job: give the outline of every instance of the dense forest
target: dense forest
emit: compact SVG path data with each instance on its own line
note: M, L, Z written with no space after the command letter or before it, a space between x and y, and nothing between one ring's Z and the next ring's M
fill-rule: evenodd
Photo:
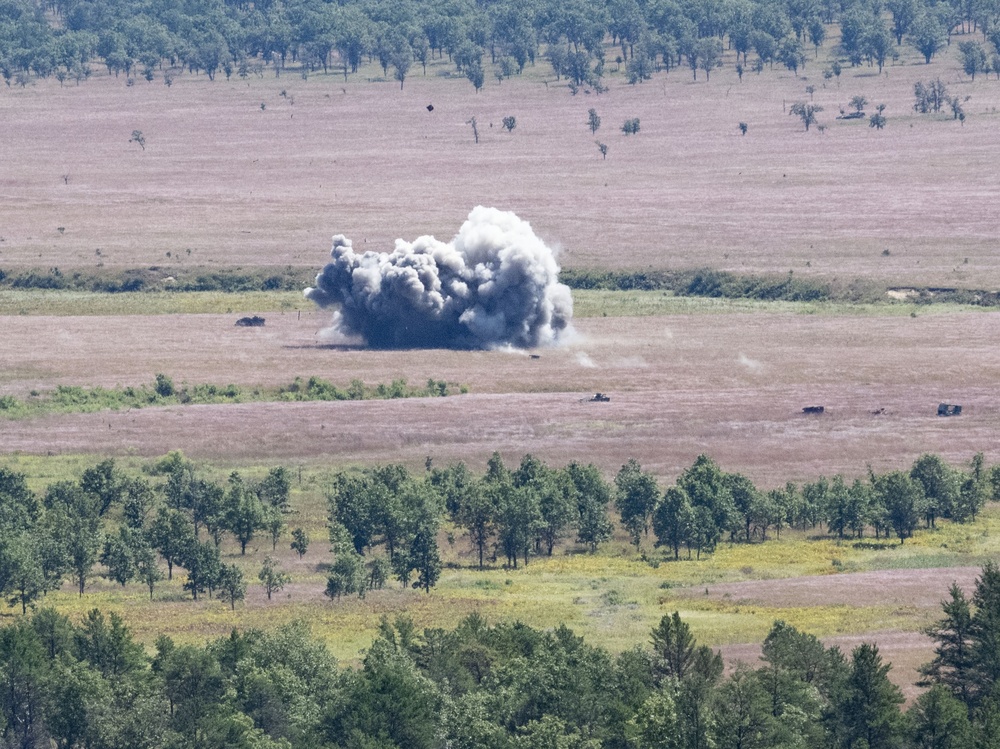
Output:
M159 638L151 658L119 617L93 610L77 624L49 608L0 628L0 734L5 747L262 749L340 747L355 749L648 749L753 749L757 747L829 747L839 749L984 749L997 745L1000 705L995 686L1000 669L1000 569L988 563L969 597L955 585L931 634L937 644L935 658L922 669L928 689L903 713L904 700L875 644L861 644L848 655L778 620L764 642L760 666L741 665L726 677L720 654L696 643L687 624L676 614L663 616L647 644L614 656L562 627L543 632L518 623L490 624L475 614L452 628L417 631L409 619L384 620L359 669L342 669L302 622L271 631L235 631L202 647Z
M630 83L642 82L657 71L683 67L708 76L720 63L724 49L734 50L738 73L777 66L798 72L832 35L840 36L834 60L824 74L840 74L841 64L884 66L905 44L928 62L959 33L970 37L961 43L961 64L969 75L1000 71L1000 3L995 0L537 0L533 2L453 0L366 0L333 3L322 0L191 0L126 2L109 0L1 0L0 5L0 71L7 83L25 85L34 76L80 81L92 74L91 64L105 65L109 73L170 83L179 72L249 76L273 69L277 75L292 62L302 75L335 69L347 78L367 62L377 62L385 78L404 82L410 71L447 56L453 73L480 88L492 78L502 81L543 60L557 79L565 77L574 86L585 84L601 90L606 72L623 72Z

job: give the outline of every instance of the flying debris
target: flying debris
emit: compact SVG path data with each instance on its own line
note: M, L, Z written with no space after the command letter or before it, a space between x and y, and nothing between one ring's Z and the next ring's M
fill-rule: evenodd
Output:
M305 295L322 307L335 308L334 327L342 335L362 338L370 346L377 348L437 347L466 349L527 348L559 344L571 333L572 301L569 288L558 282L559 267L552 250L535 235L529 224L512 213L480 206L473 209L455 237L447 244L427 235L410 242L397 238L393 252L354 252L351 241L342 235L333 237L332 260L317 276L315 287L305 289Z

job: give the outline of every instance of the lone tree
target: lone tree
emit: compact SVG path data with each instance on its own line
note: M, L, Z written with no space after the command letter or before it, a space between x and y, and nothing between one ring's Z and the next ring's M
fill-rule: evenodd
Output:
M964 72L971 77L974 82L977 72L988 72L988 65L986 53L979 42L960 42L959 49Z
M502 127L510 133L516 128L516 118L513 116L507 116L502 119Z
M262 568L258 574L258 578L264 586L268 600L271 600L273 592L281 591L290 581L289 575L280 570L277 566L276 562L268 555L264 560Z
M413 62L413 57L412 50L408 42L405 39L398 43L390 57L390 63L394 70L394 78L399 81L401 90L403 89L404 81Z
M640 129L640 122L639 118L634 118L624 121L622 131L625 135L629 135L638 133Z
M886 104L879 104L876 109L876 113L870 116L869 123L870 127L873 127L879 130L883 129L886 123L886 119L883 113L886 107Z
M465 72L468 79L474 86L477 93L483 87L485 80L485 75L481 61L472 61L466 68Z
M129 143L135 142L139 145L144 152L145 145L145 139L143 134L141 130L133 130Z
M748 130L748 125L744 122L740 122L738 126L741 133L740 134L745 136Z
M858 114L863 113L864 107L868 104L868 100L863 95L857 95L851 98L850 105Z
M910 30L909 37L909 43L919 51L925 57L925 63L929 64L933 56L946 44L947 38L946 31L935 16L925 11L916 20Z
M796 102L790 107L789 114L798 116L802 121L807 132L812 124L816 124L816 113L823 111L823 107L821 106L803 102Z
M308 549L310 539L305 530L300 527L294 529L292 532L293 539L290 546L298 555L300 559L304 556Z
M607 159L606 158L608 152L608 148L607 144L598 141L597 143L598 147L603 159Z
M474 135L475 143L479 143L478 126L476 117L473 117L467 122L471 127Z
M222 593L222 598L230 602L232 610L235 610L235 603L238 599L242 601L245 597L247 587L243 573L237 565L223 565L220 570L218 580L218 586Z
M601 123L601 119L594 108L588 110L588 126L594 135L600 127Z

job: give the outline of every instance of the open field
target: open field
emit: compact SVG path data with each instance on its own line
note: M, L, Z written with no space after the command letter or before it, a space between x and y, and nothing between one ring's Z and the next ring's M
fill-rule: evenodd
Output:
M912 696L917 667L931 656L931 643L920 632L939 615L939 603L953 579L967 585L982 562L999 551L1000 515L992 508L976 526L923 531L902 547L893 543L867 548L831 539L810 540L793 533L763 545L725 545L702 561L648 565L620 538L594 557L561 547L553 559L536 559L524 570L473 571L466 538L455 530L453 546L441 539L450 568L430 596L398 588L332 604L322 596L326 562L324 493L331 471L347 465L402 461L419 471L430 454L438 465L463 458L479 471L496 448L512 463L529 450L556 466L574 459L595 462L610 475L631 456L667 484L702 451L766 487L842 472L852 476L905 467L922 452L934 450L958 465L980 450L997 462L995 386L1000 368L997 313L966 308L743 303L602 292L578 294L577 340L572 346L535 353L433 351L375 351L326 343L321 333L327 312L279 310L283 296L268 296L261 305L226 314L17 315L2 318L8 344L0 352L3 394L64 384L147 384L158 370L190 382L278 383L315 373L335 382L446 379L470 386L470 395L395 401L179 406L1 422L0 463L28 473L36 490L113 454L132 472L147 459L180 447L218 481L236 466L253 476L278 462L298 470L289 525L307 527L315 547L301 563L282 541L276 554L295 582L270 603L256 587L234 614L219 601L190 602L177 581L161 586L150 604L143 589L96 580L82 599L65 589L48 600L71 615L97 606L121 612L146 643L163 631L182 640L201 640L237 626L272 626L303 616L341 659L351 662L370 641L380 616L407 612L419 626L449 626L464 613L479 611L491 619L517 618L536 626L567 625L614 651L645 642L657 618L678 608L702 641L721 648L729 661L754 659L773 619L781 618L848 650L862 638L875 639L894 664L893 677ZM260 539L245 559L228 547L226 559L243 565L251 582L270 544ZM245 310L267 313L265 328L235 329L233 319ZM966 406L961 418L941 419L934 412L941 399ZM137 311L154 312L160 297L136 295ZM802 405L826 404L821 418L801 415ZM609 404L584 401L596 389L612 394Z
M664 562L645 540L646 561L619 536L593 557L570 544L520 570L472 571L467 539L455 528L442 531L445 575L430 595L394 588L333 603L322 596L328 562L324 495L333 470L376 462L403 462L415 470L465 459L478 472L495 449L511 464L530 451L553 465L593 461L609 476L633 456L665 486L701 452L767 488L833 474L904 469L924 451L961 465L978 451L999 462L1000 313L955 306L777 304L677 298L659 293L575 292L577 338L567 347L531 352L375 351L331 340L328 317L293 292L92 294L0 292L0 394L21 397L60 386L148 385L159 371L178 382L275 386L315 374L335 383L443 380L469 388L469 395L411 400L181 406L0 421L0 465L28 472L36 491L109 455L134 472L150 459L179 448L217 481L235 468L254 476L279 463L296 470L290 525L308 528L314 547L299 561L283 538L275 554L295 581L270 603L255 585L234 613L218 601L190 602L178 579L159 587L151 603L144 589L95 579L81 599L66 586L46 600L74 616L96 606L122 613L147 645L161 632L189 642L224 634L233 626L270 626L305 617L341 660L352 661L370 642L381 615L409 614L419 626L450 626L470 611L545 627L562 623L616 652L645 642L661 615L679 609L701 641L722 648L728 660L754 659L773 620L780 618L846 649L875 638L910 697L917 667L932 654L922 630L935 619L952 580L969 587L981 564L1000 553L1000 509L992 505L976 525L920 531L907 544L860 544L790 532L767 544L727 545L701 561ZM390 249L395 237L452 236L475 203L515 210L560 252L564 267L622 269L699 267L900 285L1000 288L999 224L990 206L1000 187L995 155L1000 82L965 79L951 50L927 67L907 52L881 76L864 66L823 82L824 52L799 77L775 69L737 79L731 60L707 82L680 69L633 88L614 78L609 93L571 95L542 62L521 80L489 84L477 95L465 80L440 80L438 65L399 86L321 75L224 81L180 76L172 86L98 76L78 88L49 81L0 91L0 269L159 267L164 279L178 267L322 267L333 233L346 233L360 249ZM967 122L912 113L912 83L939 77L966 101ZM833 119L858 94L887 105L887 130ZM806 132L786 110L811 84L826 130ZM251 583L271 543L258 539L244 559L228 544L224 559L243 566ZM266 314L264 328L234 328L237 316ZM935 416L941 401L964 405L960 419ZM625 139L619 123L639 116L642 132ZM585 126L590 106L605 120L595 137ZM133 129L144 131L146 150L128 142ZM482 142L475 144L467 120L478 118ZM513 134L500 131L506 115L518 117ZM608 404L586 401L597 390L611 395ZM802 415L809 405L825 405L823 417ZM594 138L610 145L602 161Z
M6 137L0 172L0 268L71 268L160 266L165 277L178 265L323 265L332 233L346 233L363 249L388 249L395 238L430 233L448 239L476 203L513 209L561 252L565 267L676 268L708 266L742 272L788 272L840 279L862 277L894 284L982 287L1000 284L996 218L987 207L1000 186L994 163L1000 84L984 75L970 83L961 71L954 44L927 67L909 49L880 76L871 67L846 68L838 80L823 80L826 49L797 77L779 68L737 78L731 54L709 82L678 69L635 87L612 75L608 93L572 96L542 60L519 80L488 84L478 95L465 80L441 80L445 62L407 79L405 87L323 74L210 81L183 75L171 86L97 75L83 85L61 87L53 80L0 91L0 122ZM912 83L937 77L966 101L964 126L946 116L913 114ZM863 120L834 120L855 94L887 106L888 127L876 132ZM805 87L813 86L825 132L807 131L786 111L792 102L809 98ZM586 126L588 108L595 107L605 123L594 137ZM642 131L627 139L619 130L622 121L639 116ZM514 133L501 132L500 120L508 114L518 118ZM134 128L145 133L145 151L128 140ZM480 122L481 142L475 145L468 119ZM609 144L608 159L601 160L594 138ZM747 136L739 135L739 121L749 123Z
M179 315L56 318L24 315L5 319L7 345L0 354L0 392L26 397L30 390L64 385L137 385L151 382L156 371L169 374L175 381L275 385L315 374L344 386L356 377L371 384L403 378L416 385L431 377L468 386L469 396L387 401L189 406L54 416L3 423L0 451L159 455L180 446L194 458L255 463L275 460L334 463L402 461L419 466L429 454L440 462L462 459L480 465L495 448L516 458L529 450L552 462L592 461L611 472L632 456L659 476L673 476L702 451L768 485L842 472L858 476L869 462L877 469L908 463L925 450L939 452L951 461L964 461L979 450L995 461L996 383L1000 375L1000 330L995 312L953 311L924 315L795 313L796 305L758 306L757 311L578 319L578 342L563 349L538 351L539 360L521 353L426 350L386 352L325 344L321 334L325 312L273 314L263 329L234 329L232 315ZM966 406L960 419L937 418L936 407L941 400ZM818 418L801 414L806 405L825 405L829 412ZM596 391L611 393L611 403L583 402Z

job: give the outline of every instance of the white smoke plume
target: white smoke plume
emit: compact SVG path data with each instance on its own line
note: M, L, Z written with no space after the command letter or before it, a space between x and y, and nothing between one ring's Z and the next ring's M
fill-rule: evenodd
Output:
M305 289L305 295L322 307L335 307L335 326L345 336L359 336L370 346L377 348L441 347L471 349L490 349L508 346L523 348L560 344L571 332L572 300L568 287L558 282L559 267L552 251L535 235L529 224L512 213L480 206L473 209L455 237L448 244L426 235L410 243L397 238L393 253L355 253L351 241L342 235L333 237L332 260L316 277L316 287Z
M738 360L739 364L753 372L760 372L763 368L763 364L756 360L750 358L741 352L739 355Z

